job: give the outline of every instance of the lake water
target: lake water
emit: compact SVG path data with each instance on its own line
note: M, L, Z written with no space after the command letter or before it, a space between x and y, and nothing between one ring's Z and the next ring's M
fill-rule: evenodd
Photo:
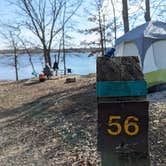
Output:
M95 73L96 71L96 58L92 56L93 57L88 57L88 54L78 53L68 53L66 56L66 67L72 69L72 74L86 75L90 73ZM10 56L6 56L2 55L0 57L0 80L15 80L15 70L13 66L14 58ZM18 74L19 72L19 79L25 79L34 77L32 74L33 71L29 61L29 56L24 54L18 56L19 69ZM40 54L36 55L32 55L32 60L35 67L35 69L37 73L41 73L43 69L44 65L44 63L43 56ZM59 74L62 74L63 72L63 63L61 59L59 66ZM54 55L52 53L51 57L53 63L54 61Z

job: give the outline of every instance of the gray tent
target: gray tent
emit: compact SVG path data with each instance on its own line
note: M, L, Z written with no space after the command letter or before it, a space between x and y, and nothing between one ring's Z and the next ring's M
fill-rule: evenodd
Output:
M145 74L145 78L146 78L149 84L149 86L160 83L166 82L166 30L166 23L157 21L153 21L144 24L130 31L123 36L116 40L116 56L138 56L140 60L140 62L142 69Z

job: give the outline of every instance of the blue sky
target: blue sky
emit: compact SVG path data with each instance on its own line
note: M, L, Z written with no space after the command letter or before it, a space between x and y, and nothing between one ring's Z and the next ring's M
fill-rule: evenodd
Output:
M74 16L72 20L74 24L75 27L79 29L86 29L90 27L95 26L95 24L93 24L87 21L88 19L88 14L84 10L86 7L89 11L91 9L90 4L94 1L90 0L84 0L83 2L83 6L81 7L77 13L77 16ZM15 21L20 18L15 14L16 10L17 9L13 7L15 6L10 5L8 1L7 3L7 0L0 0L0 14L1 18L0 19L2 22L11 23L11 24L15 22ZM151 0L152 3L153 1L153 5L156 8L151 10L153 20L159 19L158 20L166 21L166 0ZM92 40L96 38L96 36L94 35L89 36L85 36L82 34L78 34L77 32L73 31L68 33L74 37L74 46L79 46L80 41L92 39ZM134 21L135 25L135 26L144 23L144 19L142 15L140 17L136 19L136 24L134 19L130 20L130 22L132 25ZM32 34L28 31L24 30L24 35L25 33L26 37L32 38ZM161 9L165 10L165 12L160 12L161 16L160 17L158 16L157 18L157 14L161 11L159 11L159 6L161 6ZM5 45L1 44L0 47L0 49L3 49ZM114 0L116 3L115 5L117 5L118 3L117 2L122 0ZM138 3L138 4L143 0L136 0ZM17 0L13 0L13 2L14 2ZM121 15L121 11L119 14ZM118 6L119 9L119 4ZM1 38L0 41L2 40ZM132 7L131 5L130 7ZM2 41L1 43L3 43ZM116 6L115 7L117 8Z
M2 18L1 16L0 20L4 21L7 20L5 21L10 20L15 18L15 13L16 9L14 9L12 5L6 0L0 0L0 15L4 17Z
M11 24L15 23L15 21L20 19L16 12L18 12L18 10L15 6L10 4L7 0L0 0L0 16L1 14L0 22L7 23L7 24ZM80 7L78 13L77 11L77 15L72 18L72 19L74 26L80 29L84 29L88 26L90 26L87 23L87 17L84 11L84 7L85 8L88 6L89 0L84 0L83 5L84 6ZM72 32L72 34L76 41L76 46L79 42L80 38L80 36L84 37L80 34L79 35L79 41L78 38L78 33L76 32ZM27 30L24 29L24 35L27 37L31 38L32 36L31 32ZM1 44L0 47L0 49L4 49L5 47L5 45ZM14 1L12 2L16 2L16 0L12 0ZM2 37L1 39L0 37L0 41L2 41ZM69 33L71 33L70 31ZM0 42L2 43L4 42Z

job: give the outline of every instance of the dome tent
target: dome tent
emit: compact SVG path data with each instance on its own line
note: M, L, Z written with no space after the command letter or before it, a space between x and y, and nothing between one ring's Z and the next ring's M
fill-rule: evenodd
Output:
M152 21L144 24L130 31L118 39L116 41L116 51L115 56L138 56L142 70L145 76L145 78L148 84L148 87L150 87L161 84L165 84L166 82L166 23L157 21Z

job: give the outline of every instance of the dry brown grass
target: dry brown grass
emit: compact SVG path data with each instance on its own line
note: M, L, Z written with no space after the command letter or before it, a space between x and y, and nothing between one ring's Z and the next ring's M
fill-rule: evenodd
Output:
M32 83L28 81L22 81L17 83L13 82L1 82L0 85L0 160L0 166L28 166L32 165L39 166L71 166L90 165L95 166L100 165L100 158L96 150L97 134L97 108L95 84L95 74L83 77L77 76L77 83L64 84L65 78L60 78L56 80L50 80L43 83ZM149 138L151 160L152 166L165 166L166 164L165 150L166 146L165 142L166 138L166 131L165 127L166 119L166 102L157 102L155 103L151 103L149 112L150 118L150 132L149 130L150 140Z

